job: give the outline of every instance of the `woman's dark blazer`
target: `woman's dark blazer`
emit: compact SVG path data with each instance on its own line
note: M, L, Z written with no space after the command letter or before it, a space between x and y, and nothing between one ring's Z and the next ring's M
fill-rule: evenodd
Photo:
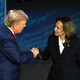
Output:
M20 52L20 50L12 33L6 26L0 26L0 80L19 80L20 76L20 65L24 63L28 63L32 61L33 61L34 58L32 53L25 53L27 52L24 53Z
M50 37L49 35L47 46L45 49L44 53L42 53L40 52L42 56L42 59L46 60L50 57L51 57L52 63L52 65L49 72L48 80L80 80L80 39L76 37L73 37L71 40L69 45L66 45L62 53L63 54L60 54L59 47L58 37L57 37L53 35L51 35Z

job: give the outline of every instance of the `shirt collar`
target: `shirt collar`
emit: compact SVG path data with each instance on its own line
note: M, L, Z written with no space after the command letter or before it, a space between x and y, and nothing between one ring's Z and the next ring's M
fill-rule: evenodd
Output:
M14 34L13 30L9 27L8 28L12 33L13 34Z
M66 41L64 40L62 41L59 36L59 41L63 43Z

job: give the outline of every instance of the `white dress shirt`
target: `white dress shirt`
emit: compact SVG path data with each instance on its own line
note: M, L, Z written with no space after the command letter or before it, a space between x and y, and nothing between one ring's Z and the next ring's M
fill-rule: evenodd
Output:
M60 36L58 40L59 40L59 46L60 54L62 54L64 48L63 44L65 41L64 39L63 42L60 38Z

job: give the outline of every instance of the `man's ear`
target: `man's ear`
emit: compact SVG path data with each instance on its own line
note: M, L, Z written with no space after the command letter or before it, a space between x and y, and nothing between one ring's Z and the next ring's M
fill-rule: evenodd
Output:
M13 24L12 27L14 29L16 29L17 25L18 24Z

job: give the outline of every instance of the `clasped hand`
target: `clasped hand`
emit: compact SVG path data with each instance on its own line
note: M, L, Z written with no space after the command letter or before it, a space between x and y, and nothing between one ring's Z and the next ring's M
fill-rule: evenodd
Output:
M32 48L31 51L33 53L34 57L35 59L39 53L39 49L37 48Z

